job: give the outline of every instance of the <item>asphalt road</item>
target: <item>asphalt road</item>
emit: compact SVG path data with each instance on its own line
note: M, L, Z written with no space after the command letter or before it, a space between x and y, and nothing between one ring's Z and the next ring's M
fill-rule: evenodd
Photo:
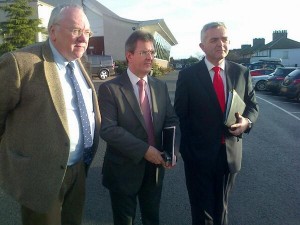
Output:
M229 199L229 225L300 225L300 140L298 139L300 122L300 104L286 99L280 96L273 96L265 92L258 92L257 95L260 108L259 118L250 134L244 137L244 144L242 169L237 177L236 183ZM161 225L190 225L191 221L188 197L185 185L182 159L180 157L177 165L174 169L166 171L161 206ZM113 225L108 191L101 184L101 171L105 147L105 143L101 141L96 157L91 167L87 181L87 197L83 225ZM20 220L19 207L16 202L0 190L0 225L21 225ZM173 100L177 76L177 71L160 78L167 81L171 98ZM138 211L135 225L141 225L140 218ZM103 82L95 79L96 88Z

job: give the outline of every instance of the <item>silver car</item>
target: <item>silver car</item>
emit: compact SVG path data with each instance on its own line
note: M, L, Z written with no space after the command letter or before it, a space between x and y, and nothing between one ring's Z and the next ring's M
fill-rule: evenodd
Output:
M264 75L256 76L252 76L252 84L254 89L258 91L265 91L266 89L266 85L267 79L271 77L273 75L271 74L269 75Z

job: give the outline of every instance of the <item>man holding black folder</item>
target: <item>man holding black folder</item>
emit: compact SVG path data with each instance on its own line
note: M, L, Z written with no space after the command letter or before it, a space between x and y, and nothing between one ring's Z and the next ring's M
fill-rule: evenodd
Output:
M193 225L227 225L228 194L233 185L236 174L241 169L242 149L242 141L241 137L244 132L249 132L258 115L258 106L256 100L255 93L252 87L250 74L247 68L233 62L224 60L228 53L228 47L229 41L225 24L221 22L212 22L204 26L201 32L201 41L200 46L206 56L198 63L179 72L179 76L175 94L175 110L180 120L181 136L181 140L180 151L183 158L185 167L186 183L189 195L191 207ZM226 111L227 98L230 93L238 94L231 99L242 99L238 102L232 102L238 107L242 106L241 109L234 110L236 120L233 124L225 125L226 121L225 117Z
M161 151L162 141L162 133L164 128L175 126L179 132L179 121L171 104L166 84L158 79L148 75L151 70L154 57L155 57L154 40L153 36L149 33L138 30L132 33L125 44L126 58L128 63L128 67L127 71L113 80L103 83L99 88L99 101L102 119L101 136L107 143L107 148L103 165L103 185L110 190L110 194L114 221L114 225L130 225L134 224L137 202L137 198L139 202L143 225L159 225L159 207L161 196L164 173L164 168L167 166Z

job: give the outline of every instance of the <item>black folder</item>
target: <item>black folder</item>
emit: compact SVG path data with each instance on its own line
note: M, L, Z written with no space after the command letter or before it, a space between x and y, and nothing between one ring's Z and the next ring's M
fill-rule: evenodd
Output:
M176 128L175 126L171 126L169 127L165 127L162 132L162 149L164 153L164 159L168 165L174 166L176 164L175 145L175 134Z
M246 106L243 100L242 99L234 89L232 89L229 93L227 101L227 105L226 109L225 120L224 124L229 127L234 124L236 123L236 119L235 115L237 112L241 115L242 115L246 107Z

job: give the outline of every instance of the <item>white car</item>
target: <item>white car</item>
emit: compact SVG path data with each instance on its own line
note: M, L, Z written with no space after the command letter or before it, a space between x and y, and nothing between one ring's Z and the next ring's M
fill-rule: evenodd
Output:
M258 91L265 91L266 89L266 85L267 79L271 77L273 75L271 74L269 75L264 75L256 76L252 76L252 84L254 89Z

